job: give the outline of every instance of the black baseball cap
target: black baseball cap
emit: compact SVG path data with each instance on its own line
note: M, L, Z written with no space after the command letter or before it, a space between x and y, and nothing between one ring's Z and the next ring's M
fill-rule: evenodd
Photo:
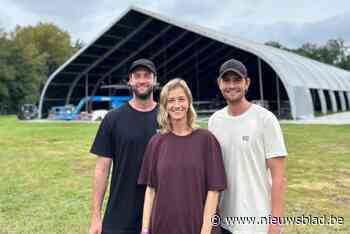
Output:
M247 78L248 78L247 70L244 64L239 61L234 59L229 59L231 60L228 60L221 65L219 71L219 75L218 79L220 79L228 72L233 72L237 74L244 79Z
M129 69L129 74L133 72L136 68L140 67L144 67L146 68L156 75L156 69L154 64L151 60L143 58L141 59L135 60L131 65Z

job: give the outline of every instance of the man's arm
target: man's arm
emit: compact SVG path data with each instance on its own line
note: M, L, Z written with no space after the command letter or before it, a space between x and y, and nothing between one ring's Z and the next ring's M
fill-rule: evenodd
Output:
M94 178L93 182L92 203L91 219L90 234L100 234L102 231L102 222L101 211L104 197L107 186L110 168L111 166L112 160L111 158L103 157L98 157L96 161L96 165Z
M211 222L212 217L216 214L219 198L219 194L221 194L217 191L208 191L205 204L203 218L203 224L201 230L201 234L210 234L213 227L212 223Z
M285 157L276 157L267 160L267 167L270 169L272 178L271 202L271 213L272 217L283 217L284 213L284 198L287 182L286 183L285 170ZM269 234L276 234L281 232L281 229L280 225L271 225L270 223L269 228Z
M149 231L149 227L151 218L151 214L153 205L153 202L155 197L155 193L156 193L154 188L147 186L145 194L144 204L143 211L142 230L144 232L148 233Z

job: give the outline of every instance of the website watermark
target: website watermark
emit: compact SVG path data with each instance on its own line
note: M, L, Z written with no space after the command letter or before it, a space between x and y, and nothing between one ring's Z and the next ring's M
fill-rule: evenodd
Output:
M293 216L285 217L276 217L269 215L270 216L254 217L222 217L216 214L211 217L211 224L214 226L220 226L221 224L225 226L242 225L246 224L255 225L266 225L270 224L277 225L343 225L345 221L344 217L331 215L316 216L310 215Z

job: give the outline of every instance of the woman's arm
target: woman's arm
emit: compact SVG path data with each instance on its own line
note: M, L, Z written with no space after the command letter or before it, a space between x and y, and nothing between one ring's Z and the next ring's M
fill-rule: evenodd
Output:
M144 204L143 211L142 230L142 232L144 232L148 233L149 229L150 222L151 218L151 215L155 193L156 193L154 188L147 186L145 194Z
M201 234L210 234L213 226L212 225L211 221L212 217L216 214L219 198L219 192L217 191L208 191L204 209L203 220L203 224L201 230Z

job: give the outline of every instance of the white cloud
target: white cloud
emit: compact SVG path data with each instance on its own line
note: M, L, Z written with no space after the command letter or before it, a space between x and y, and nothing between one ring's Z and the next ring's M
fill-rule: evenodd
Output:
M233 34L255 41L263 43L267 41L277 41L288 47L295 48L306 42L309 42L319 44L324 44L330 39L334 39L341 38L350 43L350 31L348 26L350 21L350 12L316 22L310 23L292 23L284 22L266 25L260 24L234 24L229 26L225 26L223 30L225 31L229 31Z
M312 40L317 41L336 35L348 37L346 26L338 23L338 17L345 16L344 12L350 12L350 2L346 0L318 0L317 3L311 1L299 0L280 1L276 0L223 0L219 1L181 0L170 0L166 1L156 0L128 0L124 1L106 0L97 1L93 0L63 0L54 2L45 0L1 0L0 17L0 26L8 30L12 30L16 24L23 25L35 24L41 21L54 23L71 34L74 39L81 39L86 42L90 41L105 27L131 4L136 5L168 17L187 22L209 27L221 31L226 31L253 40L264 42L270 40L280 41L288 46L294 46L306 41Z

